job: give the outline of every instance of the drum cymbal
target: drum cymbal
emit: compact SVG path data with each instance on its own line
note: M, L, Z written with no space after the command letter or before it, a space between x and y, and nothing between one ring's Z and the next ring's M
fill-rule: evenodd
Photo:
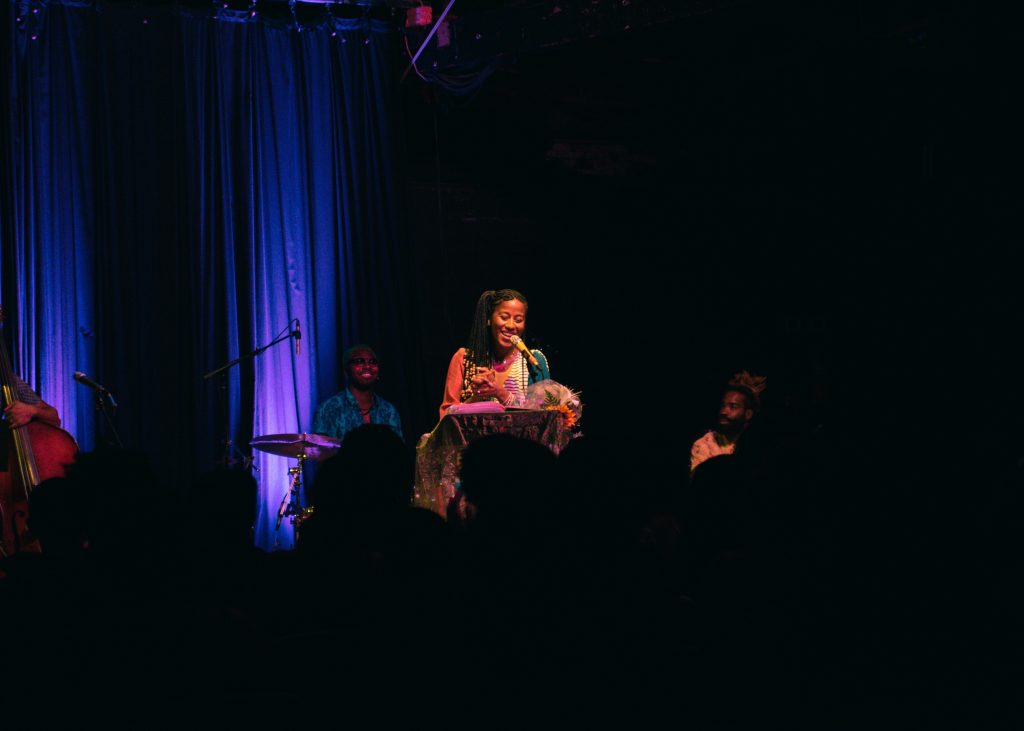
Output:
M336 453L341 443L339 439L317 434L299 433L301 434L286 433L282 434L265 435L254 438L249 444L255 449L276 455L297 458L304 454L306 459L312 461L323 461Z

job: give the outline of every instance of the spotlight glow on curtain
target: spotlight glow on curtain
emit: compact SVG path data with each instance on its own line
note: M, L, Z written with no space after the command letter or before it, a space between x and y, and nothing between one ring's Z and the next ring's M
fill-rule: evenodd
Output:
M240 348L226 354L233 359L251 346L270 342L295 317L303 324L307 349L298 357L289 342L268 350L256 358L253 435L303 432L311 428L320 348L354 341L358 273L352 265L353 247L369 241L386 251L394 235L387 185L374 189L373 183L389 180L388 129L385 118L386 98L374 98L377 89L364 85L385 70L386 27L351 21L302 33L250 23L211 23L207 18L185 17L183 27L186 69L189 118L209 120L207 127L191 127L190 158L195 168L190 178L211 177L220 184L203 187L209 193L197 201L200 222L217 221L197 233L203 250L222 247L233 255L233 267L206 275L235 293L240 329L250 333L249 343L235 333ZM258 546L291 546L291 533L275 529L277 508L287 493L292 460L259 452L255 453L263 499L256 528ZM214 297L203 309L203 317L218 318ZM330 301L326 323L317 299ZM336 346L324 365L335 371Z
M385 24L364 20L337 20L299 31L290 23L141 4L96 8L52 3L34 19L32 34L10 3L5 34L15 45L2 70L12 101L3 132L12 152L3 179L13 192L0 203L4 264L2 296L16 294L18 367L61 412L84 448L93 444L91 395L74 389L71 372L99 368L122 403L119 428L128 443L166 460L165 473L180 479L230 451L224 436L245 453L253 436L309 430L317 400L337 389L340 352L358 339L372 339L399 357L403 337L389 327L400 314L380 314L380 301L401 301L391 149L392 33ZM290 459L255 452L260 501L255 543L264 548L292 546L293 538L287 521L275 532L276 511L288 488ZM302 354L286 341L231 369L220 383L203 382L200 375L269 342L296 318L303 324Z
M12 139L3 173L6 191L2 205L3 236L0 242L4 272L0 286L0 300L5 306L13 347L14 369L60 412L64 428L77 437L81 448L93 447L92 400L79 397L72 375L76 369L94 374L94 355L87 338L93 306L92 245L94 202L92 194L92 158L89 152L94 123L90 110L92 57L83 44L89 20L79 13L32 14L28 8L7 7L9 54L18 60L5 73L4 143Z

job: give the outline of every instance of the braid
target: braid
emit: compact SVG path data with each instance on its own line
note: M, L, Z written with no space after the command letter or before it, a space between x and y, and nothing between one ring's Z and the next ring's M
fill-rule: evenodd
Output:
M467 360L471 361L478 367L489 367L492 355L491 351L490 332L488 325L488 321L493 308L493 303L494 290L487 290L481 294L475 307L470 329L465 346Z
M471 360L477 367L490 368L494 356L490 324L490 319L495 309L500 302L512 300L519 300L527 307L526 298L516 290L510 289L500 289L498 290L486 290L479 297L476 304L470 329L465 346L467 360Z

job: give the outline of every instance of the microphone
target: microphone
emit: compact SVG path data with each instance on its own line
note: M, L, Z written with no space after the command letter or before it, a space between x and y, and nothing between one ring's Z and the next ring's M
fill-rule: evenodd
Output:
M109 393L107 389L90 378L83 372L76 371L73 376L74 380L100 393L105 394Z
M515 335L509 337L510 342L519 350L520 350L533 366L538 366L539 362L530 350L526 346L522 339Z
M112 404L116 407L116 402L110 392L105 387L91 379L83 372L79 371L75 371L73 375L74 380L79 383L86 386L100 394L107 396L110 400Z
M295 347L295 352L298 356L301 352L301 323L297 317L295 321L296 325L296 328L293 334L296 340Z

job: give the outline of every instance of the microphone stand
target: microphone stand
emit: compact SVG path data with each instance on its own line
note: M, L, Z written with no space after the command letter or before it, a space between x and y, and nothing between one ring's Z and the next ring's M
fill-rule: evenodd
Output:
M117 406L112 395L108 392L94 391L96 410L100 412L109 431L113 437L111 441L112 445L123 449L123 443L116 429L113 419L113 411Z
M287 334L278 337L265 345L258 347L250 353L238 357L214 369L203 376L203 380L208 380L223 373L225 377L221 381L220 388L222 392L226 392L226 372L234 366L246 360L253 359L278 343L296 336L296 331L291 331L289 322L289 330ZM248 468L254 467L252 459L246 456L235 446L231 437L230 419L227 419L226 436L224 442L224 450L223 465L226 469L229 465L231 451L238 451L242 456L242 463ZM225 394L223 399L227 400Z
M250 353L238 357L209 372L203 376L203 380L207 380L229 369L235 365L247 359L253 358L257 356L274 345L284 340L289 339L295 336L295 331L289 331L288 333L277 338L266 345L258 347Z

